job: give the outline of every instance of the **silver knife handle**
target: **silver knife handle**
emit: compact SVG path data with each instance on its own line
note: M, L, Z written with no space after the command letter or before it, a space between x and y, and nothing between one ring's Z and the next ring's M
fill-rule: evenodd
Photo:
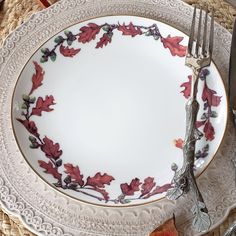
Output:
M236 154L235 152L231 160L231 161L233 165L235 174L234 175L234 182L236 187ZM236 127L236 110L232 109L231 109L233 121L234 126Z
M234 221L227 230L224 234L223 236L235 236L236 232L236 221Z

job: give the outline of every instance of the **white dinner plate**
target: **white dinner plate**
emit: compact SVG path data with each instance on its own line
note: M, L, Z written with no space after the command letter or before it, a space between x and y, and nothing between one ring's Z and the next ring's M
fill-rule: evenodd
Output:
M89 20L75 25L64 30L43 44L29 60L22 71L16 86L13 101L13 126L19 147L28 162L37 173L59 190L78 199L91 203L106 205L128 205L145 203L162 198L170 187L173 174L170 167L173 162L182 165L182 144L186 127L185 112L185 104L189 96L191 76L191 70L185 66L185 55L188 38L185 34L166 24L154 20L131 16L108 16ZM203 136L197 143L195 163L198 175L204 170L215 154L222 140L226 126L227 116L226 96L222 79L213 63L212 66L203 70L198 90L200 107L197 124Z

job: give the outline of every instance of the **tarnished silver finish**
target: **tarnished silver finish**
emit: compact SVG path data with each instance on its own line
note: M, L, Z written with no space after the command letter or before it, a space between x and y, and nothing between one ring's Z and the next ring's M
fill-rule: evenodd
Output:
M225 236L236 236L236 222L235 222L229 227L224 235Z
M184 194L190 191L193 193L193 201L192 212L195 216L192 225L199 232L205 232L210 228L211 224L210 217L202 196L197 185L194 174L194 167L195 147L196 141L203 135L195 126L197 116L199 108L199 104L196 97L197 95L197 91L198 81L201 69L210 65L212 53L213 45L214 24L213 11L211 17L210 29L208 32L208 13L205 11L205 19L203 23L202 21L204 11L200 8L197 30L196 42L194 42L194 36L196 16L196 8L195 6L193 17L186 59L186 65L192 69L193 73L191 87L191 94L186 106L186 130L183 150L184 162L182 168L178 170L177 165L173 164L172 170L176 172L172 181L174 187L167 192L167 197L172 200L175 200Z
M234 24L231 47L230 58L229 78L229 89L228 91L229 95L229 99L231 111L232 118L235 128L236 126L236 24ZM235 169L235 186L236 184L236 156L235 156L233 157L232 158L232 162Z
M231 47L230 54L230 60L229 77L229 91L228 89L229 94L229 98L230 106L234 120L235 121L236 106L236 24L234 24ZM234 125L235 123L234 121Z
M234 27L233 32L231 45L230 58L229 78L229 88L228 93L229 91L229 97L231 112L232 118L234 125L235 129L236 127L236 23L234 23ZM225 236L232 236L236 235L236 221L234 221L227 230L224 235ZM234 179L235 185L236 187L236 156L234 155L231 160L235 173Z
M236 234L236 221L232 223L223 236L235 236Z
M235 185L236 187L236 159L234 158L231 159L234 169L235 173L234 179Z

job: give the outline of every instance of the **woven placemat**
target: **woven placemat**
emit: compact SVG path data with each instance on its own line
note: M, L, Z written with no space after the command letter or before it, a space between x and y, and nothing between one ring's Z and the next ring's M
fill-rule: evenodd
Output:
M6 36L12 31L19 25L21 24L27 19L34 13L39 11L43 9L43 6L39 4L39 0L5 0L3 4L0 9L0 45L1 45ZM215 20L219 23L231 32L232 32L233 23L236 15L236 10L231 6L227 3L222 0L186 0L184 1L192 5L202 6L206 6L206 3L210 7L214 7L215 11ZM0 236L33 236L35 235L24 228L24 227L17 218L10 216L5 213L0 209ZM210 233L209 233L204 236L222 236L226 229L236 218L236 208L230 214L226 220L217 228ZM47 0L52 3L58 0Z

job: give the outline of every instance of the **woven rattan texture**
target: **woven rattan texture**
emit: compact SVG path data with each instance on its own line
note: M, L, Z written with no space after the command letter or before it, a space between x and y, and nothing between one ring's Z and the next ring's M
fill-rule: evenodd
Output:
M0 9L0 45L1 45L6 36L19 25L22 23L34 13L39 11L43 8L38 3L39 0L5 0L3 4ZM204 6L207 4L209 8L214 8L216 21L226 28L230 31L232 31L233 22L236 15L236 10L231 6L222 0L184 0L191 5ZM32 236L34 235L24 228L20 222L15 218L6 214L0 210L0 236ZM231 223L236 219L236 210L234 210L224 222L217 228L205 236L221 236L229 225ZM58 0L50 0L52 3Z

